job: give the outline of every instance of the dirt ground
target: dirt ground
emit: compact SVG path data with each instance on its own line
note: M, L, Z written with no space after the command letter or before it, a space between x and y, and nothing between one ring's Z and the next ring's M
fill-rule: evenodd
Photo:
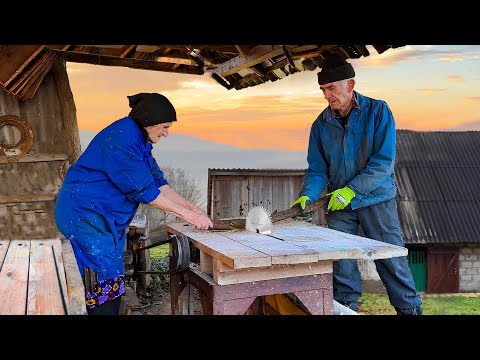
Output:
M125 315L172 315L171 304L171 297L169 287L170 277L167 273L160 275L151 275L148 288L139 287L133 282L127 282L125 299L126 305ZM193 292L193 315L198 315L202 314L201 307L197 290L192 287ZM152 260L151 266L153 270L159 270L163 271L167 269L167 262L161 259L157 262Z
M129 303L127 300L127 315L172 315L171 307L170 294L169 289L159 288L149 292L142 289L137 290L137 296L138 302L134 300ZM194 310L193 315L201 315L202 313L200 304L199 303L198 294L195 290L194 297Z

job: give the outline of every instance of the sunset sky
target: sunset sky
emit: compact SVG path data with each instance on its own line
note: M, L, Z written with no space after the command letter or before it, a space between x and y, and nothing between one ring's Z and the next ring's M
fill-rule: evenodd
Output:
M278 81L240 90L227 90L211 78L209 74L199 76L85 64L67 63L67 70L77 110L77 116L80 130L98 131L129 113L127 96L142 92L157 92L167 96L176 108L178 121L172 126L171 132L187 135L210 141L251 149L265 149L306 151L310 126L327 104L317 82L318 69L294 74ZM397 129L428 130L480 130L480 45L415 45L389 50L380 55L370 46L370 56L356 60L349 60L356 70L356 83L355 90L367 96L387 101L396 120Z

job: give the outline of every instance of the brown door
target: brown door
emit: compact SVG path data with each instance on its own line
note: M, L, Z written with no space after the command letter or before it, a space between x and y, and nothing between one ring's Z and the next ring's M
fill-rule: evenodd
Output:
M427 255L427 286L426 293L457 293L459 289L459 263L458 248L450 247L429 247Z

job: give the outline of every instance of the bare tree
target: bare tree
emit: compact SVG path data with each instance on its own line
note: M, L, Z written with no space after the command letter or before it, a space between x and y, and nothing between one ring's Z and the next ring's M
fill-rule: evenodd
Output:
M170 187L180 195L189 201L195 204L201 208L205 207L205 199L202 199L202 193L200 189L200 185L198 179L192 176L190 171L169 166L162 167L164 177L168 182ZM145 215L147 219L150 228L152 229L157 227L162 224L170 222L177 218L173 215L167 213L147 204L140 204L136 214L139 215Z

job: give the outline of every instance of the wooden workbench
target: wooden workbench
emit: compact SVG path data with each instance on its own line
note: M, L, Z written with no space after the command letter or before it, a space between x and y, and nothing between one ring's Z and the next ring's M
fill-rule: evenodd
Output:
M86 315L84 287L71 245L67 239L57 239L29 240L0 240L0 315Z
M243 314L258 297L277 294L293 293L312 314L333 314L333 296L332 281L333 261L340 259L379 259L406 256L408 252L405 248L358 236L337 231L302 221L287 220L274 224L272 233L268 235L260 234L244 230L218 231L207 231L195 230L191 225L184 223L173 223L166 226L167 232L179 236L186 236L200 252L200 269L190 268L184 274L174 274L171 282L172 314L178 310L178 299L186 286L192 284L199 290L204 314Z

